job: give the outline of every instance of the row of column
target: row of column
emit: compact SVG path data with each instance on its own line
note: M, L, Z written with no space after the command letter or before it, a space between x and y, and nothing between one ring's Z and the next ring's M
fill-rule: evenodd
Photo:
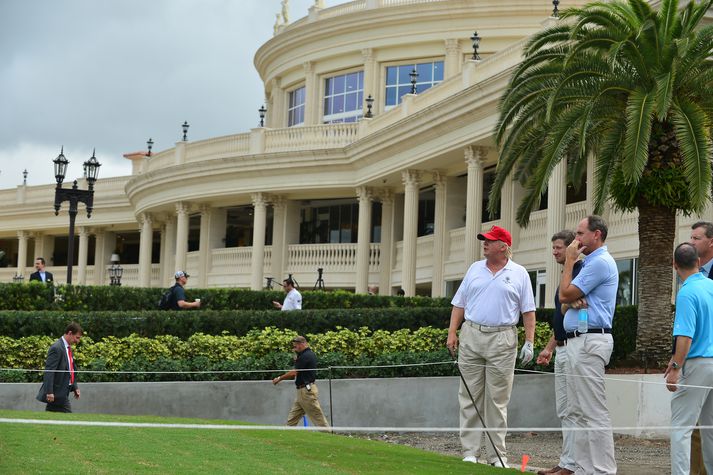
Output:
M268 112L267 123L270 128L281 128L287 126L287 110L290 90L294 90L296 86L292 84L282 84L281 78L273 78L270 82L270 92L267 98ZM316 125L320 123L320 76L313 61L303 63L305 95L304 125ZM361 51L364 76L363 85L364 99L370 95L375 99L373 113L383 112L384 92L378 83L379 71L379 63L377 59L377 50L370 48L366 48ZM454 38L444 40L444 81L460 73L464 61L464 57L460 40ZM366 112L366 103L362 105Z

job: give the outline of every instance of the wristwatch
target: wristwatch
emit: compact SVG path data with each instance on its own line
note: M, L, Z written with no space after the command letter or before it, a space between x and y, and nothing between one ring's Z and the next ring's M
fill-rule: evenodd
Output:
M677 362L673 361L671 363L671 367L674 369L680 369L680 366Z

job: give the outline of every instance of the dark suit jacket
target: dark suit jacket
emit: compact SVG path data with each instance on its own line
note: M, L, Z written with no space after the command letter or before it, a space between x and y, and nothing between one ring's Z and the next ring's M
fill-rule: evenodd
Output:
M35 399L47 404L46 394L54 394L55 398L55 402L61 402L68 399L70 391L77 390L77 369L76 362L74 363L75 377L75 384L70 388L70 383L69 362L62 338L59 338L49 349L46 362L43 383ZM50 371L52 370L59 370L60 372Z
M29 281L42 281L38 270L30 275ZM46 281L44 281L48 283L53 282L53 274L49 272L45 271L46 276L45 274Z

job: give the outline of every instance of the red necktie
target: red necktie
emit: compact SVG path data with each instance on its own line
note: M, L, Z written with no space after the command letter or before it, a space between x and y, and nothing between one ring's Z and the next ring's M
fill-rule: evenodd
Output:
M71 347L67 346L69 361L70 381L70 385L74 385L75 376L74 371L73 356L72 352Z

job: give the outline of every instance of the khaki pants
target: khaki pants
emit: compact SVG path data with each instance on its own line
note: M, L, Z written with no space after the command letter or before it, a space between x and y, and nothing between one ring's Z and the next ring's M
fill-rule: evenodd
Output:
M328 427L329 425L325 417L318 399L318 391L316 383L312 383L309 391L305 388L301 388L297 389L297 393L295 401L289 413L287 424L289 426L297 426L301 418L306 414L313 426Z
M569 413L574 419L575 427L579 429L575 433L575 462L578 466L575 474L602 474L611 475L616 474L617 470L610 416L606 401L605 382L605 366L609 361L613 348L612 334L593 334L567 339L568 376L567 380Z
M690 387L679 387L673 394L671 401L671 427L687 427L696 425L697 421L703 426L713 425L713 391L709 389ZM671 473L675 475L683 474L696 473L690 465L691 461L691 429L671 429ZM713 383L713 358L693 358L685 361L680 375L679 384L684 385L710 387ZM713 430L700 430L705 470L709 473L713 472Z
M575 432L571 429L575 427L575 422L573 417L569 412L569 407L567 397L567 385L568 381L567 370L567 345L556 347L556 352L554 368L555 372L555 392L556 412L561 422L563 442L560 460L558 466L572 471L576 471L575 456Z
M502 329L490 328L472 324L466 320L461 329L460 336L458 363L460 369L488 429L499 429L488 431L501 457L506 461L505 438L507 430L507 406L509 402L514 378L514 370L517 353L517 332L515 326ZM459 391L460 421L461 432L460 437L465 456L480 456L480 450L484 436L488 463L498 462L498 457L484 432L469 430L483 427L462 380Z

